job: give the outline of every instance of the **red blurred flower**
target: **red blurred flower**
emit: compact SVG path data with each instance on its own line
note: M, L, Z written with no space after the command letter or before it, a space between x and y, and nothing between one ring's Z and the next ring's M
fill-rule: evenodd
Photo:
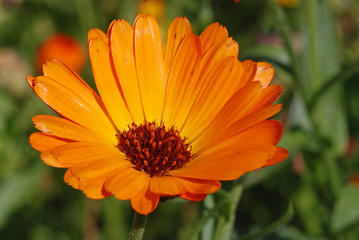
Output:
M83 47L77 40L70 36L65 34L55 34L44 42L42 43L37 52L36 57L36 68L38 72L41 72L43 64L47 61L53 59L58 59L72 69L79 73L82 71L86 61L86 53Z

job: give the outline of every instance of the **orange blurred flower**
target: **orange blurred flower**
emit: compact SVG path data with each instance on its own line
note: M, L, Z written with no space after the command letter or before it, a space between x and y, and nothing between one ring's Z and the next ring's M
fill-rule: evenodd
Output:
M221 188L221 181L234 180L249 171L279 163L287 157L288 151L276 145L282 136L282 124L277 120L266 120L279 111L282 106L273 104L282 92L281 85L269 85L275 72L268 62L238 61L238 44L229 37L226 28L215 23L206 28L200 37L192 33L190 24L186 18L176 18L170 26L164 55L158 24L152 15L138 14L133 27L124 20L113 21L106 34L98 29L92 29L88 35L89 53L93 72L99 95L93 90L74 72L58 61L47 62L43 67L44 76L26 77L35 93L62 117L40 115L33 118L34 126L41 131L30 135L30 144L41 153L42 161L51 166L68 169L63 180L70 185L83 191L89 198L100 199L112 195L121 200L130 199L133 208L140 214L150 214L156 207L161 197L178 196L186 200L199 201Z
M42 65L47 61L53 59L57 59L59 60L72 69L77 72L81 72L83 70L86 60L86 53L84 49L80 43L75 39L69 35L61 34L55 34L44 42L39 48L36 55L36 68L38 72L41 72Z
M300 0L276 0L277 3L285 7L293 8L298 6L300 2Z
M155 18L159 19L163 17L164 16L165 8L165 2L162 0L140 0L139 3L139 12L146 13L153 15Z
M355 176L350 177L348 181L348 183L352 184L358 188L359 188L359 175L355 175Z

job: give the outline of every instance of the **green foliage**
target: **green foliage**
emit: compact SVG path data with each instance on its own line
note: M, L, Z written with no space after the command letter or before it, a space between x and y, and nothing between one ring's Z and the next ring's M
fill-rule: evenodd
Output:
M217 21L227 27L230 36L240 43L240 59L251 59L270 62L276 68L275 84L281 84L285 90L277 102L283 104L283 109L278 116L284 127L284 133L279 145L289 150L291 156L282 163L244 175L239 181L223 183L223 188L200 203L196 203L175 199L161 203L156 211L149 217L144 239L173 239L208 240L212 239L317 240L327 239L356 240L359 235L359 188L347 183L350 176L359 175L359 153L358 149L359 131L359 68L359 23L356 16L359 9L359 1L301 0L295 8L286 8L277 4L276 0L241 0L238 4L231 0L167 0L165 4L165 14L159 21L164 37L169 24L175 16L185 16L190 20L193 30L199 34L206 26ZM35 75L34 60L38 46L48 37L58 31L73 35L86 46L87 30L96 27L106 31L109 23L116 18L123 18L132 23L137 14L138 1L97 0L0 0L0 239L123 239L127 238L133 215L129 201L120 201L112 197L99 201L86 199L82 193L66 185L63 181L64 170L50 168L42 164L38 153L29 146L28 137L34 130L30 117L39 114L53 114L51 110L33 95L25 80L25 74ZM82 76L93 86L89 60ZM2 66L2 62L10 62L7 54L4 58L3 49L18 61L11 65ZM14 92L10 84L15 84L20 91Z

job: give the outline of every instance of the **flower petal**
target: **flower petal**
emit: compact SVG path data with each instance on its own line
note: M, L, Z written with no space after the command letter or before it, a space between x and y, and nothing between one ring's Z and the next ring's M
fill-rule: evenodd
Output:
M170 70L166 89L163 116L163 122L169 126L176 126L177 128L181 128L185 121L193 103L193 97L188 92L192 91L196 83L196 79L201 57L201 44L198 37L193 34L188 34L180 44L177 54L174 57L173 64Z
M128 107L132 117L135 123L138 124L144 121L143 107L142 105L137 76L134 57L133 41L133 30L130 24L123 20L119 20L114 23L110 32L110 39L112 59L121 88Z
M114 144L117 144L116 133L114 128L105 113L92 104L92 102L88 102L84 99L76 92L64 86L58 82L48 77L38 76L33 82L34 90L37 95L49 106L62 116L82 126L87 129L104 137Z
M131 204L133 209L137 212L143 215L146 215L150 213L155 210L157 206L159 201L160 195L155 194L153 193L146 187L139 192L139 194L132 198L131 199Z
M158 25L155 19L149 15L139 14L135 20L134 29L134 39L135 61L141 96L146 120L149 122L155 121L159 122L161 119L164 98L165 84L165 76L162 49L162 44Z
M81 162L76 164L70 168L73 175L75 175L79 180L84 181L94 180L101 179L105 179L115 173L117 174L126 168L129 168L133 166L130 162L124 159L112 158L102 158L101 160L95 161L87 161Z
M164 57L164 63L166 71L165 70L166 74L171 69L174 58L177 52L178 48L182 41L185 37L186 36L192 32L190 23L189 22L187 18L179 17L178 17L174 19L169 28L167 36L167 40L166 45Z
M150 180L149 175L136 170L132 168L129 168L117 173L113 176L108 178L105 183L105 189L113 194L117 198L121 200L127 200L137 195L141 192L145 192L148 187Z
M204 53L214 45L219 42L223 41L223 40L228 38L228 32L226 28L218 23L214 23L210 25L202 32L202 33L200 36L201 41L203 44L203 51Z
M264 166L270 166L281 162L287 158L289 154L288 150L285 149L280 147L277 147L277 150L272 158L268 160L266 165Z
M214 140L214 136L219 133L225 130L229 126L240 119L245 117L247 113L252 107L256 102L259 96L261 91L261 87L259 83L253 82L235 93L220 110L216 115L212 115L208 121L202 121L202 126L198 126L197 129L193 128L189 128L185 134L189 134L190 140L191 138L194 153L201 151L203 147L206 147L207 143Z
M55 136L67 139L74 141L78 141L97 142L102 143L107 141L107 139L102 137L102 136L91 132L84 128L66 119L54 116L48 115L38 115L32 118L34 124L36 128L45 133L49 135ZM109 141L108 144L112 144Z
M64 167L68 168L73 166L75 164L81 162L100 161L107 158L115 158L120 161L124 161L124 155L117 148L113 147L103 144L87 142L74 142L63 145L42 153L41 156L42 159L45 163L50 162L58 163L58 167Z
M109 40L108 36L102 31L100 29L94 28L95 29L91 29L88 33L88 38L87 36L88 45L89 43L92 39L96 39L96 38L100 39L106 43L107 45L109 41Z
M187 117L186 122L181 131L182 134L192 140L209 124L218 113L223 106L233 94L237 81L236 76L238 65L238 61L233 57L226 57L216 64L212 71L208 76L195 100Z
M157 194L163 195L174 196L182 194L185 192L185 188L183 182L179 179L175 177L167 176L157 177L155 176L151 178L151 181L149 187L150 191Z
M77 74L73 71L64 65L64 64L57 60L52 60L47 62L47 63L43 65L43 69L44 75L54 80L65 87L69 88L75 91L78 95L92 106L98 112L106 112L103 102L95 91L89 87L87 83Z
M254 81L258 81L261 82L263 88L267 87L271 82L273 78L274 74L274 69L271 65L271 64L264 62L258 62L257 65L257 69L256 74L254 78Z
M29 141L30 143L33 148L40 152L48 151L49 150L68 143L72 142L71 140L59 138L60 137L51 136L47 134L38 132L37 132L30 134Z
M194 194L187 192L179 196L182 198L186 200L193 201L200 201L204 200L207 196L207 194Z
M190 178L179 178L183 183L187 192L194 194L205 194L205 195L218 191L221 187L221 183L215 180L192 179Z
M234 149L233 146L223 148L219 151L212 151L199 155L199 157L193 160L181 169L171 171L171 175L180 177L184 177L200 179L206 179L210 180L214 179L222 181L223 180L233 180L238 178L246 172L255 170L265 166L268 160L272 158L277 150L275 146L266 144L251 144L253 145L238 146Z
M110 56L110 50L108 45L100 39L96 38L90 40L89 45L89 52L92 68L93 73L98 90L105 105L110 115L116 126L119 130L123 130L127 127L128 123L133 121L122 96L122 90L119 84L117 77L114 72Z
M111 193L107 192L103 187L104 183L104 179L103 179L99 181L80 181L79 184L79 188L88 198L95 199L102 199L111 196Z

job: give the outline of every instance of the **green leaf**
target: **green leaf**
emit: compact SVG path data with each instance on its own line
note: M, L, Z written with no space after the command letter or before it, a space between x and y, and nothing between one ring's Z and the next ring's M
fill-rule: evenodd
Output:
M305 1L305 21L303 25L304 34L303 37L303 55L301 60L302 64L303 76L302 90L307 102L311 100L314 94L323 86L341 71L341 63L340 52L335 24L332 18L332 15L324 0L312 1ZM340 155L344 153L348 136L347 123L343 98L343 87L341 83L325 91L312 108L310 114L312 118L314 127L317 131L318 135L329 142L331 151L336 155Z
M26 204L30 201L32 196L38 191L36 184L45 172L45 168L39 164L32 168L25 171L19 172L12 175L2 181L0 187L0 229L3 227L11 213L22 206Z
M335 205L331 220L331 229L334 233L338 233L354 224L359 222L359 190L357 187L350 185L346 185L342 190L339 195L338 199Z

